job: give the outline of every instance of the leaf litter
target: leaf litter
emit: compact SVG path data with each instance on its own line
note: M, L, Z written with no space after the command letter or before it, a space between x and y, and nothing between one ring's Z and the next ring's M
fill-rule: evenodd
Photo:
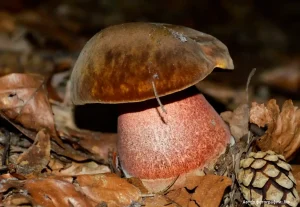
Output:
M129 206L133 207L142 206L150 207L167 206L171 207L186 206L231 206L242 203L242 199L235 180L235 175L239 167L239 160L252 150L261 149L276 149L291 159L299 149L299 110L288 100L281 109L271 99L266 107L254 102L250 108L244 101L244 90L238 90L213 83L204 81L200 82L198 88L213 96L233 110L222 113L222 117L229 125L234 140L223 155L219 158L213 170L204 169L205 175L188 177L183 187L156 194L149 194L138 178L125 179L116 174L110 173L117 161L115 156L117 134L102 133L79 129L75 125L73 118L73 107L70 103L67 86L63 91L57 91L59 85L51 86L57 79L55 72L48 72L55 68L59 71L70 68L72 63L64 62L55 65L36 56L26 61L25 71L29 68L46 69L44 76L30 74L12 73L11 67L1 68L1 75L10 74L0 78L0 107L1 115L25 135L28 139L21 134L9 132L9 156L4 162L8 168L8 173L0 175L0 201L6 206L30 205L37 206ZM70 51L81 46L73 44L73 37L69 37L69 32L75 28L63 30L55 25L55 20L49 19L45 13L28 11L20 14L15 18L5 13L0 13L0 27L9 33L14 32L19 23L26 25L28 30L35 31L49 31L35 19L43 19L56 28L48 33ZM24 56L18 58L14 53L10 64L14 65L14 72L26 72L19 68L18 60L24 60ZM293 80L291 89L296 92L299 81L290 75L289 80ZM24 45L18 41L18 47L25 51L31 51L32 47ZM294 165L295 179L299 182L299 166ZM249 130L249 107L251 123L257 127ZM8 60L7 56L0 55L1 62ZM5 153L1 141L0 153ZM293 74L299 72L293 69ZM3 137L8 137L4 132Z
M267 130L263 136L262 135L258 141L257 139L257 145L262 151L272 150L280 154L283 154L287 160L291 160L295 154L299 150L300 144L300 110L298 107L294 106L292 101L290 100L285 101L282 107L281 112L275 100L271 98L266 105L262 104L253 103L250 112L250 122L255 124L261 127L267 127Z
M44 83L44 77L36 75L18 74L10 74L0 78L1 85L0 86L0 105L1 115L5 117L6 119L15 123L15 124L19 124L20 128L19 129L25 128L25 129L34 131L36 133L42 129L48 129L51 136L59 145L63 146L62 141L58 137L55 128L54 123L54 119L52 113L51 107L47 97L47 92ZM25 134L27 132L20 130ZM33 139L35 138L31 137Z
M50 141L50 137L46 130L42 130L37 133L37 134L36 138L32 145L24 152L19 156L16 163L15 162L16 168L16 173L26 176L29 174L33 173L34 174L38 174L42 172L42 170L46 168L50 160L50 152L51 148ZM38 157L40 159L35 159Z
M2 116L32 140L34 143L26 142L14 143L10 147L14 159L10 159L8 167L9 173L1 176L0 189L2 196L2 202L7 205L75 206L93 206L100 205L112 207L116 206L174 206L178 207L193 206L225 206L243 202L235 181L235 175L238 168L239 160L251 151L257 140L257 146L265 150L277 148L287 155L293 155L299 147L298 143L299 111L290 100L286 102L280 111L274 100L270 100L267 106L253 103L249 113L249 108L247 104L241 104L233 112L228 111L221 114L224 121L228 123L234 140L232 144L218 160L213 170L204 169L205 176L188 176L184 186L156 194L149 194L138 178L124 179L118 174L111 173L116 157L109 157L116 152L116 142L117 134L93 132L76 128L72 116L72 106L55 101L50 103L43 80L40 76L28 74L11 74L0 79L7 83L6 87L0 85L0 107ZM249 130L249 117L251 122L263 131L267 125L269 127L261 136ZM289 133L288 138L282 136ZM268 142L267 146L260 143ZM22 82L22 87L17 84ZM19 138L16 135L13 139Z

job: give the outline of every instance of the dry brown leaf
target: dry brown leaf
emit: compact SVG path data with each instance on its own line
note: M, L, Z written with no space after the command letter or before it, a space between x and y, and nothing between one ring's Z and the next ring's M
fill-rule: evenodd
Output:
M139 189L129 183L124 179L121 178L114 174L100 174L96 175L79 175L76 180L80 187L82 192L91 200L97 203L106 202L110 206L119 206L121 207L130 205L133 201L137 201L141 195Z
M286 65L281 66L270 71L266 71L260 75L260 79L262 82L274 87L285 90L286 91L293 92L297 93L300 89L300 69L299 71L300 65L300 61L298 60L293 60L292 62Z
M18 194L14 194L8 195L5 199L5 201L3 201L3 205L6 206L27 206L25 205L30 206L31 203L32 205L32 201L31 197L28 196L20 193Z
M198 203L197 205L195 201L192 201L190 202L188 207L199 207Z
M77 161L82 161L90 159L92 160L101 161L100 155L92 155L75 149L68 145L63 148L60 145L62 145L61 140L57 137L54 125L53 116L47 97L47 93L43 83L43 78L37 75L21 74L12 74L0 78L0 109L2 114L4 114L6 119L12 123L15 127L21 131L27 136L33 140L35 139L38 130L46 128L50 131L51 135L58 140L59 145L52 141L50 149L59 154ZM74 143L76 143L75 139Z
M264 104L253 103L250 112L250 123L254 123L261 127L267 126L269 128L266 132L257 142L258 147L263 151L271 150L284 155L287 160L291 159L300 147L300 110L294 106L292 101L290 100L285 101L280 112L279 108L274 99L271 99L265 107Z
M89 207L91 206L95 206L96 204L88 200L81 192L77 190L75 186L71 183L62 178L62 179L45 178L43 179L31 179L22 181L18 180L9 179L1 180L0 191L2 193L6 192L10 189L17 189L17 192L8 193L15 195L15 196L3 201L7 204L12 204L24 202L31 202L31 204L35 206L52 207L58 207L81 206L85 206ZM19 197L20 193L24 195L24 197Z
M96 159L97 160L101 160L105 162L106 164L108 161L108 156L110 152L116 152L117 133L108 133L92 132L92 131L76 129L66 128L65 133L61 131L59 133L69 141L74 143L74 146L77 145L82 148L91 153Z
M127 178L127 180L128 182L136 187L140 190L142 194L146 194L149 193L149 192L143 184L143 183L140 179L135 177L130 177L132 178Z
M269 123L271 123L273 118L273 113L277 113L276 114L278 117L279 109L278 105L276 105L276 101L273 99L269 101L268 106L270 108L268 108L263 104L259 104L255 102L252 103L252 106L250 110L250 123L254 123L260 127L264 127ZM272 106L272 110L271 108Z
M170 207L178 207L178 205L177 205L168 199L166 196L157 194L158 195L156 195L152 197L147 197L144 199L143 206L148 207L161 207L165 206Z
M296 185L297 183L296 188L298 193L300 196L300 165L292 165L292 172L294 177L296 181Z
M56 158L51 158L48 165L49 168L54 171L58 171L64 168L65 167L65 163Z
M97 157L86 152L83 152L77 149L77 150L67 144L64 144L64 148L59 145L55 142L51 142L51 151L53 151L57 154L66 157L70 158L76 161L80 161L93 160L97 161L102 162L103 160ZM19 125L12 122L9 122L19 130L22 131L25 135L34 140L34 136L37 134L35 132L28 130L24 128Z
M232 184L232 180L229 178L224 176L210 175L206 175L204 176L187 176L185 184L185 187L173 190L169 192L165 195L156 195L152 197L145 197L143 204L146 207L168 206L181 207L195 207L199 206L212 207L218 207L221 202L226 188Z
M208 175L204 176L197 176L189 177L187 180L186 187L191 190L195 188L196 186L195 193L192 194L191 200L196 202L199 206L212 207L218 207L220 204L222 200L224 193L225 189L232 184L232 180L230 178L223 176L211 175Z
M2 178L0 179L1 183L0 188L0 192L3 193L7 191L12 188L20 189L23 188L25 180L24 182L22 179L22 181L15 179L17 178L12 177L10 178Z
M68 167L64 169L56 171L53 171L52 174L60 176L73 176L85 174L96 174L105 173L109 173L111 172L107 165L100 165L95 162L91 161L92 162L80 163L72 162L72 164Z
M61 145L63 145L61 140L57 136L54 123L54 119L50 105L47 96L47 92L45 88L44 81L43 77L38 75L26 74L18 74L13 74L7 75L0 78L0 106L1 114L7 119L14 123L21 124L25 129L30 130L37 132L43 129L48 129L51 135L55 140L55 141ZM26 130L22 132L28 136L33 136L30 134L26 134ZM34 139L33 137L30 139Z
M51 148L50 141L50 137L46 130L42 130L40 131L39 131L34 142L30 148L22 154L19 157L17 161L17 165L16 169L18 174L25 175L33 173L33 174L37 174L41 173L42 170L45 169L50 160L50 152Z
M54 207L85 206L92 206L92 203L81 193L77 190L73 184L61 180L51 179L35 179L26 181L24 188L29 192L33 199L34 205L40 205L45 207L49 207L56 206Z
M248 130L249 116L249 108L247 104L243 104L239 106L233 111L234 112L228 111L224 112L220 114L220 115L225 122L229 123L231 133L236 140L238 140L243 136L248 133L249 129Z
M85 152L83 152L79 150L74 149L74 148L67 144L64 145L64 148L63 148L54 142L52 142L51 146L51 150L52 150L56 153L63 156L70 158L76 161L84 161L88 160L103 161L99 159L98 159L92 155L89 154Z
M188 207L190 202L191 196L185 188L180 188L182 189L178 189L170 192L165 196L168 198L173 202L176 204L181 206L182 207Z
M77 151L79 149L83 150L88 157L93 157L92 159L99 162L100 161L108 164L109 153L116 152L116 148L117 134L115 133L105 133L95 132L87 130L78 129L75 125L74 120L73 107L63 104L58 103L54 103L52 107L55 114L55 122L58 133L62 137L70 143L71 143L73 148Z
M2 180L9 179L13 179L14 177L10 174L4 174L0 175L0 183Z

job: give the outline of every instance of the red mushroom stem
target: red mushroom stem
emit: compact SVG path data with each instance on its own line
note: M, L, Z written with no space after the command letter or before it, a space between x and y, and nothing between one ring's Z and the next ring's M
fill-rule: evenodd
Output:
M145 102L125 104L121 105L122 109L122 113L118 119L118 131L119 135L118 148L121 164L123 169L128 176L138 177L142 179L163 179L175 177L206 165L217 158L225 149L230 139L230 133L226 125L217 113L201 94L190 89L189 89L161 98L167 113L162 112L161 108L157 104L156 100L150 100Z

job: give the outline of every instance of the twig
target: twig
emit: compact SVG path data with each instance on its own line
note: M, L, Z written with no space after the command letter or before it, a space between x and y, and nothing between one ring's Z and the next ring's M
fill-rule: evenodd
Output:
M253 68L250 73L247 80L246 89L246 96L247 104L249 104L249 96L248 91L250 83L250 82L256 71L256 68Z
M157 101L159 104L161 108L164 113L168 113L167 112L164 107L159 98L155 85L154 81L152 79L152 85L155 97L156 97Z
M154 194L141 194L141 197L154 197L156 195Z
M172 182L173 183L169 183L171 184L165 188L165 189L160 192L160 193L165 194L175 183L178 179L179 178L179 174Z

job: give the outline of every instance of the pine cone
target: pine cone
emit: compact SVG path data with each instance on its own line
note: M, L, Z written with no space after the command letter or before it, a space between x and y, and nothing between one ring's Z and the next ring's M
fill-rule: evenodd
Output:
M247 158L240 161L240 170L238 174L237 178L239 182L240 188L246 201L243 201L251 206L259 206L263 207L270 206L289 206L296 207L299 203L299 198L298 194L296 190L296 182L291 172L291 167L286 161L283 155L279 155L272 151L264 152L260 151L255 153L251 152Z

